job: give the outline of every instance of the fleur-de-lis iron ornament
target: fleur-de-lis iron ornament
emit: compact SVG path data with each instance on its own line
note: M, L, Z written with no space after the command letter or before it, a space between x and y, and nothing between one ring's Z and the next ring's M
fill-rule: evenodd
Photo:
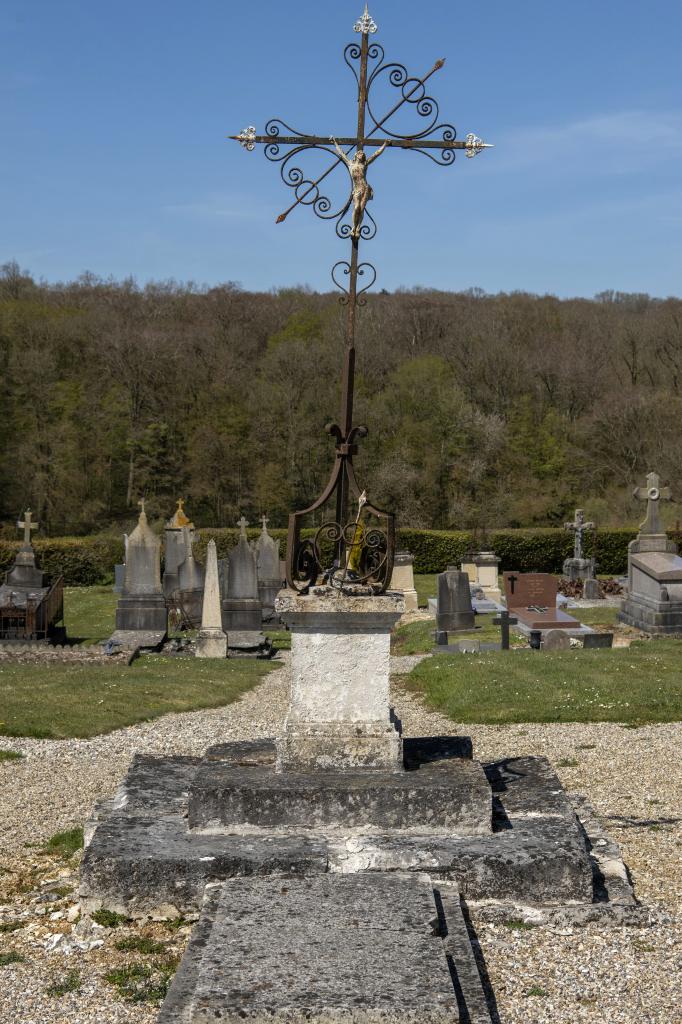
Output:
M269 121L262 136L251 125L232 138L249 152L263 144L266 158L280 165L280 177L295 195L291 204L276 220L281 224L298 206L310 206L319 218L334 221L337 237L351 241L350 260L340 260L332 266L332 280L342 294L340 300L347 307L345 352L340 422L325 427L336 443L336 457L329 481L318 499L307 508L289 515L286 577L290 587L304 593L321 578L339 589L355 588L377 593L385 591L391 579L395 547L395 516L374 506L357 483L353 462L359 440L367 436L367 427L353 425L356 314L377 277L373 264L359 261L360 242L374 238L378 227L367 206L374 194L367 180L367 167L389 148L416 151L444 167L453 164L458 150L472 158L490 146L471 133L461 142L453 125L439 121L439 104L427 93L426 84L446 63L441 58L423 77L411 76L403 65L386 61L383 47L368 38L378 31L365 3L365 10L353 28L362 38L345 46L344 58L357 83L357 130L354 136L315 135L300 133L278 118ZM338 206L321 189L322 182L339 167L349 175L350 195ZM294 161L311 151L330 154L331 163L318 177L308 176ZM302 539L303 520L331 504L333 498L335 514L310 536ZM413 134L402 134L394 126L396 113L410 109L422 120ZM395 90L395 101L383 115L376 115L374 96L381 84ZM359 504L357 517L350 512L351 495Z

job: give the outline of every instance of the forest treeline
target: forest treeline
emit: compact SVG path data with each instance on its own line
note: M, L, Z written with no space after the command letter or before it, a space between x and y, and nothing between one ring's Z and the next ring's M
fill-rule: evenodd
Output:
M264 511L273 526L284 526L290 509L308 506L324 485L333 457L333 445L323 426L337 419L345 315L334 294L316 294L304 288L252 294L231 283L208 288L173 282L139 285L84 276L70 283L46 285L11 263L0 268L0 517L9 536L18 513L30 505L47 534L86 533L130 523L142 495L152 516L168 518L181 494L196 525L231 526L243 512L252 523ZM356 461L359 477L377 504L396 510L402 526L469 529L560 524L580 505L603 526L635 523L644 517L630 493L652 467L682 496L682 457L679 440L682 405L682 300L609 292L590 300L524 294L447 293L421 289L371 295L359 315L355 421L370 428ZM679 513L671 505L665 513L672 523Z

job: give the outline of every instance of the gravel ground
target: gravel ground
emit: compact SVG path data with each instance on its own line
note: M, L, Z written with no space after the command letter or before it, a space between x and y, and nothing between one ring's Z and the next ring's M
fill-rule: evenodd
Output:
M407 735L462 732L473 736L476 756L485 760L522 753L544 754L555 764L566 788L584 793L596 809L607 832L620 843L640 900L678 916L668 924L639 927L536 928L519 930L473 918L503 1024L560 1024L585 1021L609 1024L680 1024L682 1020L682 949L681 778L677 762L682 740L682 724L627 729L616 725L531 725L458 727L405 691L396 677L395 704ZM84 943L103 942L87 951L48 951L43 947L61 933L72 943L77 864L44 854L38 847L56 832L83 824L96 798L116 789L134 752L201 754L209 744L232 738L252 738L275 734L286 709L286 677L284 671L271 674L258 687L227 708L174 715L89 740L52 741L0 739L1 748L22 751L24 760L0 763L0 955L13 951L25 957L23 962L0 967L0 1024L152 1024L157 1012L153 1003L125 1001L104 977L108 971L133 964L157 966L182 953L190 928L154 924L139 928L75 928ZM126 936L142 936L165 943L163 955L147 955L116 950L114 943ZM48 986L65 981L68 971L78 971L78 991L49 995ZM407 667L394 658L394 671ZM5 927L15 921L22 926L10 931Z

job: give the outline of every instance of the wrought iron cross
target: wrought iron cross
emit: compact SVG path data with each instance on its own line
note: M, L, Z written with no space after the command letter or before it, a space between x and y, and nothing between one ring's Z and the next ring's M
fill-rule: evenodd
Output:
M38 523L32 521L32 511L28 508L24 515L24 520L18 520L17 525L18 529L23 530L24 534L23 544L26 548L31 546L31 531L38 529L39 525Z
M383 47L368 38L378 31L365 3L365 11L353 27L362 39L345 46L344 57L357 82L357 128L355 136L308 135L297 131L280 119L269 120L262 135L252 126L231 137L249 151L262 144L267 158L280 164L280 177L294 191L294 201L276 220L280 224L299 206L311 206L318 218L336 221L336 235L351 242L350 260L340 260L332 267L332 280L342 293L341 302L347 306L346 343L339 424L327 424L326 431L336 439L336 457L331 476L321 496L309 508L290 514L287 550L287 583L303 593L321 576L340 589L348 584L367 584L374 593L384 591L390 582L395 546L395 517L367 501L363 512L379 525L362 521L362 557L357 556L358 523L347 518L350 493L357 499L361 493L352 464L358 440L368 434L365 426L353 426L356 310L377 278L374 265L359 260L359 243L374 238L378 227L366 205L374 196L367 179L367 167L388 148L416 151L445 167L453 164L458 150L472 158L489 146L472 133L459 142L454 125L439 122L439 106L426 92L426 83L446 62L441 59L422 77L411 76L403 65L386 61ZM321 183L339 166L350 178L350 196L338 207L321 190ZM313 538L301 539L302 519L325 506L335 496L335 520L323 523ZM327 152L333 161L318 177L309 176L292 161L308 151ZM408 104L423 120L421 130L405 135L392 128L392 118ZM382 116L375 113L372 89L380 81L399 91L394 103ZM331 560L325 556L330 547L334 554ZM355 551L350 569L350 551ZM350 223L345 219L352 207Z
M665 533L659 515L659 506L660 500L671 500L672 496L669 487L660 487L660 479L657 473L649 473L646 478L647 482L646 487L638 487L634 489L633 496L638 499L647 502L647 515L645 520L640 526L639 532L644 535L659 534Z

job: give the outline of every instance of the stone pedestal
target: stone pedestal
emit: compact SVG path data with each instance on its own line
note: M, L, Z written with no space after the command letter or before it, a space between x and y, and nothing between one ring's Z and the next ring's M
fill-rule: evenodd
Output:
M498 584L498 575L500 558L490 551L468 553L461 563L461 570L468 575L472 590L476 588L483 590L485 599L498 603L501 599L501 591Z
M571 580L584 580L590 576L592 571L592 564L589 559L572 557L565 560L562 567L563 575Z
M418 596L414 584L414 577L413 568L414 556L408 551L400 551L395 555L394 566L389 588L391 592L402 593L405 603L405 613L416 612L418 608Z
M351 770L360 768L403 771L401 737L389 706L390 631L405 610L402 595L391 593L376 597L343 595L329 588L315 588L313 593L306 596L283 590L276 600L275 609L292 634L292 676L289 708L283 733L277 743L278 771Z

